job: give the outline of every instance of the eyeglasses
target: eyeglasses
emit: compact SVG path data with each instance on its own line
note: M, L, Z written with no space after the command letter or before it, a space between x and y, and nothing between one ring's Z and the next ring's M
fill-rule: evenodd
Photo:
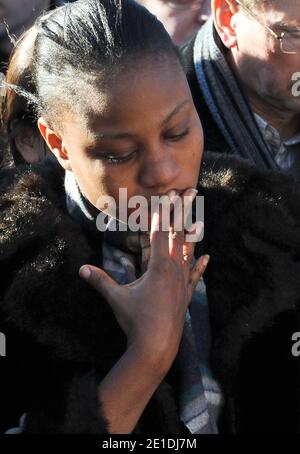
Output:
M163 0L163 4L164 3L172 9L181 10L187 10L187 9L191 10L195 10L199 9L202 5L203 4L203 0Z
M278 34L268 26L264 23L262 19L251 11L248 7L243 4L238 0L236 0L236 3L250 16L259 23L276 39L280 42L280 49L283 53L288 54L297 54L300 49L300 30L294 31L282 32Z

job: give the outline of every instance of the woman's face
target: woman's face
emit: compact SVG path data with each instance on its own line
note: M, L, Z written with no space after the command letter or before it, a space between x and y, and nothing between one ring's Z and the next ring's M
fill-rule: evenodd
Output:
M101 90L86 90L84 96L88 107L84 116L72 113L65 115L62 127L60 156L59 160L63 166L73 171L83 194L95 207L100 196L112 196L118 205L119 188L126 188L128 197L143 196L149 201L151 196L160 196L173 189L181 192L197 184L203 149L203 135L201 126L184 73L178 63L164 59L164 63L144 62L139 68L118 76Z

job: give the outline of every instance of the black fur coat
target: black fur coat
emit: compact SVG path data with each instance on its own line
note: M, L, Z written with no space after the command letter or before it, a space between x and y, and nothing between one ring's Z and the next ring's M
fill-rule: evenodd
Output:
M101 264L101 250L99 242L83 231L66 212L63 175L56 164L50 162L21 169L3 171L0 175L0 252L1 274L0 297L0 332L5 333L7 345L6 357L0 357L0 431L15 426L23 412L27 414L25 431L31 433L108 433L106 420L101 417L97 402L97 385L126 349L126 340L109 306L100 295L78 276L79 267L86 263ZM300 429L300 391L299 360L291 354L293 332L299 331L300 265L300 197L298 187L287 177L278 173L262 173L233 158L215 156L204 163L199 190L205 197L205 238L199 249L212 256L206 276L213 340L211 356L212 366L225 395L225 403L220 422L220 431L226 433L265 432L273 433L296 432ZM135 429L135 433L187 433L178 417L176 395L176 373L172 368L151 399Z

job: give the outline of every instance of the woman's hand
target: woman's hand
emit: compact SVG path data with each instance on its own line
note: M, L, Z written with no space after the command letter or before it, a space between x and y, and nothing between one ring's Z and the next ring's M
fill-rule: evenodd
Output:
M190 265L194 250L194 244L184 242L184 232L173 226L178 226L175 219L167 232L161 231L161 213L155 213L151 228L151 254L147 271L141 278L130 284L121 286L112 279L102 270L89 265L82 266L79 273L106 298L128 339L128 348L119 360L100 383L98 390L99 412L107 420L109 433L127 434L132 432L151 397L168 371L176 355L182 334L186 312L194 289L204 271L209 259L208 255L201 257L190 271ZM196 191L192 191L184 194L196 196Z
M208 263L209 256L202 256L190 270L193 257L195 243L185 243L184 218L180 210L178 215L182 216L181 225L174 219L168 231L162 231L162 216L160 212L155 213L152 220L150 240L151 244L151 253L147 271L137 280L127 285L118 285L105 271L90 265L86 265L80 268L80 276L85 279L98 291L102 294L110 305L120 325L127 337L129 346L138 346L139 350L155 354L157 358L164 358L169 367L177 353L183 329L186 311L191 300L192 294ZM197 193L194 189L186 190L182 196L189 196L190 202L187 209L191 209L192 201ZM173 193L168 195L173 201L175 193ZM174 209L174 217L179 212ZM178 226L176 232L174 226Z

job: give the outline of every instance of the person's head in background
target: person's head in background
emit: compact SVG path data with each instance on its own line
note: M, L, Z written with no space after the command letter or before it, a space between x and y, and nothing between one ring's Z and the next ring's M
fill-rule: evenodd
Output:
M52 0L0 0L0 59L1 69L3 72L3 62L8 61L10 53L13 48L13 40L21 36L22 33L32 26L37 17L44 11L48 10L52 4Z
M14 89L8 88L6 92L6 96L2 106L1 116L3 133L7 138L8 146L6 150L1 151L7 155L2 160L7 163L11 157L14 164L33 163L42 160L47 154L47 148L44 142L41 138L37 125L34 108L29 99L19 95ZM35 90L31 75L32 69L33 49L36 36L36 29L34 25L22 35L17 42L10 59L6 76L6 84L16 86L28 93L34 94Z
M300 96L294 96L292 88L295 83L292 78L294 73L299 72L300 52L300 0L213 0L212 9L216 30L223 44L228 50L228 57L254 112L258 114L275 127L283 138L288 138L299 132Z
M204 24L211 14L211 0L140 0L140 2L150 10L164 25L173 40L177 45L181 45L190 40L196 33L200 27Z
M80 0L52 13L50 18L39 20L34 56L33 71L37 95L36 104L41 134L63 168L72 171L84 196L96 207L99 196L110 195L118 204L120 188L127 188L128 199L135 195L144 196L148 201L152 195L162 195L173 189L181 193L186 189L197 185L203 146L203 135L201 126L176 48L162 25L150 12L133 0Z

